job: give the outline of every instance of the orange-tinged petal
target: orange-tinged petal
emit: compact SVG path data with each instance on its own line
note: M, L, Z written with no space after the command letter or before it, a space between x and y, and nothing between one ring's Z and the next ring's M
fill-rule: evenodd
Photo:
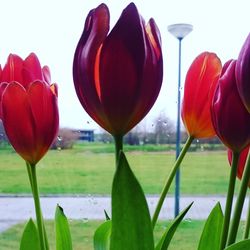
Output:
M136 100L136 104L134 108L134 112L129 116L131 117L127 125L127 131L133 128L138 122L142 120L152 107L156 100L159 94L161 88L163 75L163 62L161 46L161 39L159 30L156 24L152 18L149 22L144 30L145 46L146 54L145 52L146 57L144 65L144 70L142 76L142 82L136 96L134 97ZM149 29L151 33L149 36ZM148 31L145 30L148 29Z
M212 99L221 71L222 66L220 60L215 53L204 52L198 56L191 65L187 73L185 82L184 91L184 95L182 103L182 109L181 113L183 122L189 135L193 136L195 138L207 138L211 137L215 135L215 132L211 120L210 108Z

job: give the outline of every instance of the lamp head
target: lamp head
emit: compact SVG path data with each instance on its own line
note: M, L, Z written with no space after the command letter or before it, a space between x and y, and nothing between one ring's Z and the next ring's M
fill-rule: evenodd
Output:
M173 24L168 26L168 31L174 36L178 39L180 40L184 38L186 36L193 30L193 26L191 24L179 23L177 24Z

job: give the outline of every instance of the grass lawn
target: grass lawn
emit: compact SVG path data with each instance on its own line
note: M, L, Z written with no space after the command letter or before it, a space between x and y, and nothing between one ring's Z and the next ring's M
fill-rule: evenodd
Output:
M169 250L193 250L197 249L200 236L204 226L205 221L196 221L184 220L180 225L175 234L170 245ZM96 221L90 221L86 222L80 221L70 221L70 226L74 250L89 250L93 249L93 235L95 230L102 222ZM0 250L14 250L19 248L19 244L21 236L24 226L24 224L20 224L11 228L0 235ZM49 239L50 249L53 250L55 249L55 245L54 238L55 240L54 225L52 221L46 223L46 227ZM166 228L169 222L161 222L157 224L155 232L155 243L159 240ZM244 222L241 225L239 239L243 231Z
M113 145L108 145L108 150L103 150L102 145L89 144L77 146L71 150L57 150L49 151L47 155L38 163L38 181L41 194L110 194L113 175L115 167L114 153L104 153L113 149ZM229 168L225 151L199 151L197 152L189 152L183 162L181 169L181 194L226 194L228 178L230 169ZM158 194L161 190L164 182L174 162L175 156L174 152L169 152L165 151L161 152L134 151L129 148L125 149L126 155L131 166L146 193L151 194ZM30 189L26 167L23 160L12 150L0 150L0 193L8 193L17 194L23 193L30 194ZM172 187L171 192L174 192Z
M173 249L184 250L192 250L197 249L197 242L200 236L204 223L203 221L184 221L179 228L176 233L173 239L171 247L168 249L175 250ZM70 226L72 235L73 247L74 250L89 250L93 249L93 235L95 230L101 222L97 221L93 221L85 223L80 221L71 221ZM0 235L0 250L11 250L18 249L21 235L24 227L23 223L19 225L15 226L1 234ZM46 226L48 233L50 245L52 250L55 249L55 243L54 241L55 237L54 230L54 226L53 222L48 222ZM166 228L167 222L162 222L156 226L156 239L158 240L163 233L165 228Z

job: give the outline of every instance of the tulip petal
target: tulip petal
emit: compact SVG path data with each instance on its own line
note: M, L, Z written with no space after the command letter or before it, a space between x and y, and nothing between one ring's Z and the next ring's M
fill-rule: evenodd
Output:
M46 83L51 84L51 77L50 70L48 66L44 66L42 69L42 71L43 79Z
M8 84L7 82L1 82L0 85L0 121L2 118L2 104L1 106L2 96L4 91Z
M14 81L18 82L22 84L23 82L23 60L19 56L14 54L10 54L7 60L7 62L3 69L2 73L2 77L1 81L4 82L10 82Z
M58 118L57 99L48 85L40 81L32 82L27 92L23 86L16 82L13 82L7 85L2 98L2 107L3 123L8 137L15 150L28 162L35 165L43 156L46 153L57 134L58 126Z
M45 154L57 135L58 129L59 118L57 106L57 97L50 87L46 83L38 81L34 81L30 86L28 90L28 94L32 116L34 120L35 124L35 135L37 147L39 147L38 151L41 155Z
M145 60L142 84L139 85L140 88L138 92L137 101L135 106L134 111L127 125L127 131L134 127L137 123L141 121L143 118L149 111L155 102L159 94L161 87L162 83L163 71L163 66L161 46L161 42L160 33L156 24L152 18L150 20L144 31L145 36L146 52L146 60ZM145 97L147 98L147 102L145 102Z
M106 119L102 109L97 91L95 77L95 66L97 53L104 40L106 37L109 30L109 12L107 7L104 3L97 7L97 8L90 11L87 17L83 33L79 41L75 52L73 66L73 73L74 81L76 92L81 103L84 108L91 117L98 123L110 131L111 129L109 124Z
M181 113L183 122L189 134L190 135L196 138L208 138L214 136L215 132L211 120L210 107L213 95L215 91L220 73L221 73L221 63L219 58L214 53L204 52L197 57L192 64L189 69L186 76L185 83L184 91L184 95L182 103L182 109Z
M35 54L33 53L32 53L24 60L23 65L23 82L21 82L24 87L27 88L30 83L36 80L43 80L43 76L41 66L39 60Z
M238 90L241 98L244 104L248 111L249 113L250 111L250 34L249 34L240 52L236 65L236 78Z
M250 141L250 134L249 130L250 124L250 116L247 111L242 102L238 92L236 83L235 74L235 68L236 62L235 60L230 63L230 65L225 64L226 70L223 69L224 74L220 78L212 103L211 110L213 126L214 126L216 133L221 140L227 147L236 152L241 152L245 147L249 145Z
M101 50L100 59L100 82L101 102L109 119L112 117L112 125L115 130L123 130L122 127L126 127L127 122L124 118L129 117L136 104L137 98L142 81L143 69L146 56L145 43L141 18L134 4L132 2L124 11L116 24L104 42Z

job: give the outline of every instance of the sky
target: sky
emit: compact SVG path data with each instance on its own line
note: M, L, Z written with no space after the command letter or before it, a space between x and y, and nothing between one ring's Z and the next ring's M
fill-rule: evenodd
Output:
M1 29L0 52L0 65L4 65L10 53L14 53L24 58L31 52L35 52L39 58L41 65L47 65L51 68L52 81L57 83L59 88L60 126L78 129L92 129L99 130L98 126L87 114L81 106L75 93L72 75L72 63L75 49L82 32L86 17L89 11L103 2L109 7L111 18L111 29L119 17L122 11L131 1L121 0L99 1L93 0L0 0L1 5L0 24ZM179 23L188 23L193 25L193 30L182 42L182 58L181 81L183 85L188 68L197 55L205 51L215 52L223 63L232 58L237 58L242 45L250 31L250 22L249 17L250 1L246 0L170 0L136 0L135 3L140 13L147 22L153 16L161 32L164 67L163 85L159 96L154 106L146 118L149 124L160 112L164 112L170 119L176 120L178 69L178 40L171 35L167 29L168 25Z

